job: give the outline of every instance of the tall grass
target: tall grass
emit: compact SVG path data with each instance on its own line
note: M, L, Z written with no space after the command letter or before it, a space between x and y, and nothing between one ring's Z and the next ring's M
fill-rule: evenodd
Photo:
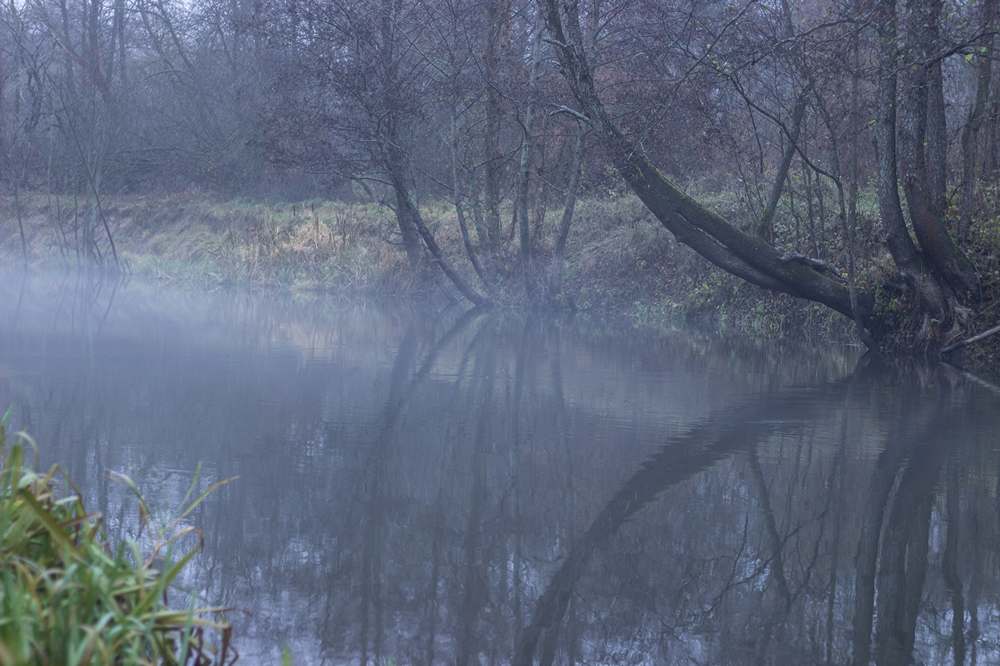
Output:
M231 629L218 608L188 606L182 609L168 605L168 591L201 547L198 531L181 523L220 483L192 499L178 519L144 541L145 550L135 541L111 545L99 515L88 514L79 495L59 496L57 489L63 482L58 466L43 473L32 471L25 463L26 452L35 448L24 434L8 438L4 425L0 426L0 666L27 664L75 665L96 664L170 664L225 665L236 660L230 644ZM148 524L149 511L139 496L140 515L139 538ZM133 483L121 476L128 488L138 494ZM185 504L195 495L189 491ZM194 540L195 546L180 547Z

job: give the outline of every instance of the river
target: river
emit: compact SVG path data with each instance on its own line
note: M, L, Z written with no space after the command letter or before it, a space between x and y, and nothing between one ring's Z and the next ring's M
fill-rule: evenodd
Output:
M683 329L646 334L596 322L353 303L328 298L224 291L205 293L137 280L115 284L80 275L4 275L0 287L0 408L9 407L9 425L32 433L46 462L58 462L118 539L135 533L135 503L109 471L132 476L160 520L176 514L188 487L237 476L186 519L204 535L204 551L182 586L208 603L229 606L241 664L277 664L286 648L297 663L458 664L554 663L619 664L841 664L868 657L880 664L929 663L996 663L1000 657L1000 498L1000 395L949 367L880 370L849 347L752 345Z

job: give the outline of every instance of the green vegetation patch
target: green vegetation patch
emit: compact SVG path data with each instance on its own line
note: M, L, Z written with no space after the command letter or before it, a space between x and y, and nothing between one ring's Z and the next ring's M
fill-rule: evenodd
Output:
M189 490L182 515L152 537L141 541L150 513L130 479L118 477L137 496L140 509L138 540L111 545L100 516L87 513L79 496L58 497L57 489L62 483L58 466L44 473L33 472L25 463L25 451L35 447L24 434L8 439L4 426L0 427L0 666L27 664L73 665L92 664L225 664L235 660L229 642L231 629L218 608L190 606L180 609L168 605L168 594L177 578L200 549L200 534L182 523L221 482L197 496ZM144 550L139 542L150 544Z

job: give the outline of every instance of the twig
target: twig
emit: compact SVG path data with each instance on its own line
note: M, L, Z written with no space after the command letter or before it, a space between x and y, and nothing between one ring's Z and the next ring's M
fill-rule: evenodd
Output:
M559 105L553 104L554 110L550 112L549 116L564 113L569 115L581 121L591 124L591 119L582 113L564 105Z

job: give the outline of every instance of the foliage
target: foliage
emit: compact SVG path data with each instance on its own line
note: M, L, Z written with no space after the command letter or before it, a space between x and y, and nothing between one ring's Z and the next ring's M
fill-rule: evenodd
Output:
M58 497L57 488L61 476L58 466L39 474L25 465L25 453L34 447L28 436L17 435L11 443L0 424L0 545L0 665L28 664L227 664L235 660L229 644L230 628L221 615L221 609L202 607L174 608L166 603L173 584L201 546L182 549L181 544L198 536L195 529L180 524L219 484L215 484L191 502L177 519L153 539L145 557L138 542L110 545L99 515L88 514L79 496ZM149 511L130 480L119 478L138 496L142 528L148 523Z

